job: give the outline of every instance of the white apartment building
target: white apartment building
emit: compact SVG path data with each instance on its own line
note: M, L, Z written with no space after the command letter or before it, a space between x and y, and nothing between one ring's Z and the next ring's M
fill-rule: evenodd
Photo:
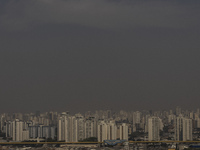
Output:
M73 142L79 142L77 141L81 140L85 139L85 121L83 117L81 116L76 116L78 117L73 116L69 116L64 113L62 113L62 114L58 121L58 127L57 134L58 132L57 139L58 141Z
M94 137L94 121L90 119L89 119L85 121L85 138Z
M85 139L85 121L83 117L84 116L79 116L81 117L76 117L76 123L75 121L76 125L77 139L76 138L77 142L82 140Z
M107 140L107 123L104 121L100 121L98 125L98 142L104 142L102 141Z
M192 119L185 118L181 116L180 116L176 118L175 123L175 140L180 141L185 141L192 140Z
M145 132L148 132L148 120L150 117L150 115L146 115L145 118Z
M107 124L107 140L116 140L117 138L117 127L115 123L115 121L109 121Z
M19 120L19 119L14 120L16 121L10 121L6 123L6 137L11 137L13 141L21 141L28 140L29 138L29 131L27 130L25 130L24 122L20 121Z
M161 127L161 119L158 117L150 117L148 120L148 140L151 141L159 141L160 139L160 135L159 135Z
M128 140L128 125L126 123L122 123L119 128L121 130L119 132L120 136L120 140Z
M138 127L140 126L141 118L141 112L137 111L133 113L133 131L135 132Z
M91 117L90 118L85 120L85 138L93 137L97 137L98 127L98 121L95 119L97 118Z
M68 117L67 123L68 121L69 124L69 137L67 142L78 142L78 123L75 116L72 116Z
M185 118L183 122L183 141L191 141L192 139L192 119L189 119Z
M57 140L59 141L63 141L68 142L69 140L69 123L67 114L65 113L66 112L62 113L60 118L58 119L57 132Z

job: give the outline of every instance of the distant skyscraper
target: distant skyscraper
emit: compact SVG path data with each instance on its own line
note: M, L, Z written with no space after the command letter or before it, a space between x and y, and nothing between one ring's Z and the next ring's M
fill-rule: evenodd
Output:
M145 132L148 132L148 120L150 116L151 115L146 115L145 118Z
M169 116L168 114L168 122L169 124L173 124L174 121L176 117L174 114L170 114Z
M141 112L137 111L133 113L133 132L137 131L136 130L140 128L141 116Z
M76 117L76 123L75 121L76 125L75 125L77 129L76 128L77 132L76 130L77 134L77 140L76 138L77 142L81 140L85 139L85 121L83 117L84 116L78 116L80 117Z
M173 110L170 110L169 113L171 115L173 115Z
M100 121L98 125L98 142L104 142L102 141L107 140L107 125L105 121Z
M6 137L12 137L12 140L15 141L21 141L28 140L29 138L29 134L28 130L25 130L24 127L24 122L20 121L18 120L20 119L15 119L15 121L9 122L7 122L6 127Z
M98 124L98 140L99 142L103 142L105 140L116 140L117 138L117 127L114 120L109 120L111 121L100 121Z
M178 105L176 108L176 114L178 117L181 113L181 109Z
M128 125L126 123L122 123L122 125L120 125L120 140L128 140Z
M117 132L117 127L114 121L109 121L107 125L107 132L108 136L107 134L107 140L116 140L117 134L116 136Z
M75 116L70 116L69 118L68 116L69 128L69 141L67 142L78 142L78 127L77 126L78 124Z
M175 121L175 140L179 141L183 141L192 140L192 119L188 119L181 116L179 117L177 117Z
M151 141L159 141L160 139L160 134L159 136L160 131L161 121L159 117L150 117L148 120L148 140Z
M200 109L198 107L196 114L197 112L198 117L200 113Z
M85 120L85 138L93 137L97 137L98 127L98 121L93 117L91 117Z
M77 117L73 116L70 116L65 113L62 113L61 117L59 118L58 123L57 137L58 141L74 142L78 142L79 140L83 140L85 137L85 121L83 117L79 115Z
M62 113L61 116L58 121L57 130L57 139L58 141L62 141L69 142L69 126L68 117L66 113Z
M85 122L85 127L84 125L85 129L84 132L85 130L85 138L94 137L94 121L91 119L87 119Z

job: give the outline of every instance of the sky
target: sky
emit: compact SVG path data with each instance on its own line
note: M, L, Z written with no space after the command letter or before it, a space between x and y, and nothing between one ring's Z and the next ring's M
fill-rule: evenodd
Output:
M81 112L98 110L103 109L135 111L144 109L149 110L154 110L173 109L177 106L187 109L195 109L200 107L200 12L200 0L168 0L78 0L0 0L0 108L0 112L11 112L60 111Z

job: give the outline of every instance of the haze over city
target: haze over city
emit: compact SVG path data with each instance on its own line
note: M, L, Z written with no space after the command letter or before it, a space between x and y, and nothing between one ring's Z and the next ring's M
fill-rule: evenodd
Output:
M16 1L10 0L0 0L0 97L1 103L0 108L0 112L34 112L38 110L42 112L49 111L69 111L73 113L80 112L111 109L117 111L122 110L133 111L146 109L147 110L164 110L175 109L176 106L186 109L195 110L199 107L200 90L200 53L199 49L200 45L200 8L200 1L196 0L191 0L169 1L163 0L159 1L155 0L151 1L119 0L101 0L97 1L93 0L20 0Z

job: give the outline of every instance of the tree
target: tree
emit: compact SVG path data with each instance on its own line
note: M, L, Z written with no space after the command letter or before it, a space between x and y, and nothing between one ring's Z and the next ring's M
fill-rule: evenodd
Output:
M78 141L80 142L97 142L98 141L96 137L91 137L81 140Z

